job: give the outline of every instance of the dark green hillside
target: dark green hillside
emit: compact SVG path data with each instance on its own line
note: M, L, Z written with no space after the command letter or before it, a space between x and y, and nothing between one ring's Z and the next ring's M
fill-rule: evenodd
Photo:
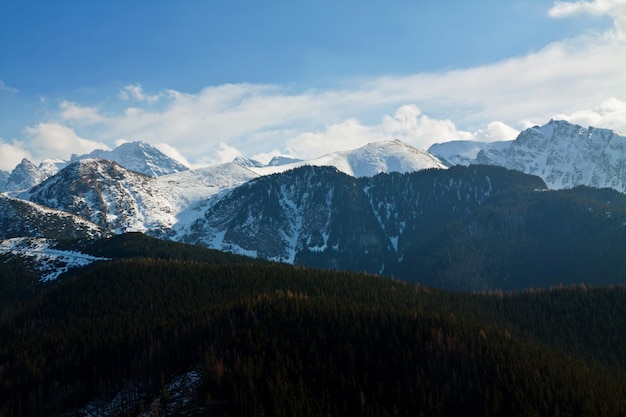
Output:
M57 247L77 250L95 256L116 259L139 258L151 258L213 264L250 262L263 263L267 261L257 260L247 257L209 249L195 245L180 243L153 238L137 232L116 235L106 239L75 241L67 241Z
M90 399L116 391L124 381L144 381L146 396L139 392L124 408L131 416L160 398L161 411L168 411L168 395L161 382L176 373L202 363L202 381L190 400L198 409L218 415L439 415L566 416L625 415L626 407L625 321L626 291L622 287L589 289L583 287L515 294L457 294L373 276L316 270L269 263L237 263L203 262L186 254L166 259L139 257L94 264L4 315L0 322L0 414L5 415L51 415L75 409ZM130 234L105 250L134 252L137 244L157 253L169 244ZM172 253L186 248L173 245ZM174 416L183 411L169 410Z
M626 246L626 196L611 190L601 190L579 187L569 190L501 195L482 207L443 228L424 243L412 246L407 252L404 265L399 266L396 275L428 285L459 290L481 290L494 289L515 290L527 288L547 288L553 286L583 283L594 285L626 284L626 258L623 251Z
M9 310L19 305L25 301L33 297L40 290L38 274L32 271L23 259L16 258L4 255L0 255L0 314L4 313L5 309Z

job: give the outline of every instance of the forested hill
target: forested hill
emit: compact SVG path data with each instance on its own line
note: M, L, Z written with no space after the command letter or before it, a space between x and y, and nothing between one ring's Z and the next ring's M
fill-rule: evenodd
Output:
M169 244L132 234L100 242L101 247L91 247L97 256L118 254L118 260L94 263L3 312L0 323L0 408L2 415L56 415L111 412L111 403L119 415L137 415L146 410L159 415L268 415L282 416L355 415L359 416L414 415L453 416L468 415L517 416L540 415L581 416L613 416L626 414L626 290L622 287L588 288L583 286L509 294L499 293L471 294L454 293L369 275L316 270L239 258L228 261L216 253L192 254L184 244L169 252L159 245ZM192 368L198 380L189 385L184 401L175 400L172 381Z

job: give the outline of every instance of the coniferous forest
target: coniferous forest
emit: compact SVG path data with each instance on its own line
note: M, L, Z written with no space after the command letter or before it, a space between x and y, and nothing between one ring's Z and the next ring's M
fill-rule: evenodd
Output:
M112 258L69 273L48 285L37 285L19 262L0 262L0 416L83 415L89 403L91 415L337 416L626 416L626 288L619 286L587 287L583 285L514 292L457 293L372 275L288 266L152 239L136 233L93 242L66 242L90 254ZM200 377L183 404L172 401L168 381L193 368ZM112 408L93 406L107 403L126 386L125 397Z

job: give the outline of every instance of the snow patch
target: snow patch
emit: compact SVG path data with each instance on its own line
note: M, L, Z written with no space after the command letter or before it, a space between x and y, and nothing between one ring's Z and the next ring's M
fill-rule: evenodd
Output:
M21 238L13 238L0 241L0 254L7 254L27 258L32 261L36 269L40 274L40 280L44 282L57 279L61 274L66 272L71 269L85 266L97 261L110 260L109 258L96 257L76 251L68 251L55 249L55 242L51 240L43 238Z

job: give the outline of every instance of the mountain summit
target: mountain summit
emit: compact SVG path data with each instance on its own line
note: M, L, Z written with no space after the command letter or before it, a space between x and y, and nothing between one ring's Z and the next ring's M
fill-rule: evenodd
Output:
M0 191L20 191L29 189L47 178L47 175L25 157L13 170L6 178L3 184L0 184Z
M155 147L145 142L137 141L139 142L127 142L110 151L104 150L96 150L87 155L71 157L73 162L79 160L96 158L109 160L117 163L130 170L154 177L185 171L189 169L188 167L168 156Z

